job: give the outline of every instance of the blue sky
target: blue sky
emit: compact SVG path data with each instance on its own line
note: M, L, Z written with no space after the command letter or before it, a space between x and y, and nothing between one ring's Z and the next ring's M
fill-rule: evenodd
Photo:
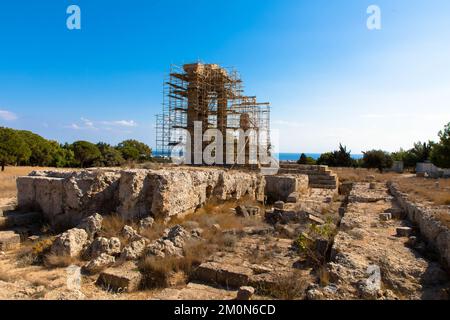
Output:
M236 67L242 75L247 93L272 104L272 127L276 133L274 141L282 152L321 152L335 149L341 141L355 153L375 147L393 151L401 147L408 148L417 140L437 139L437 133L450 119L450 2L446 0L339 0L290 0L150 1L61 0L30 1L16 0L0 2L0 126L31 130L51 139L62 142L82 139L115 143L128 138L135 138L154 145L154 115L160 112L162 100L162 83L171 63L181 64L199 60ZM66 9L71 3L81 7L82 29L70 31L66 27ZM377 4L382 12L382 30L370 31L366 28L367 6Z

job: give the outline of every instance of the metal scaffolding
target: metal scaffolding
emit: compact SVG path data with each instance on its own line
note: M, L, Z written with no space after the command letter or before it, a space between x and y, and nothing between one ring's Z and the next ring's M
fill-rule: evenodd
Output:
M215 64L192 63L181 66L171 65L169 76L164 83L163 113L156 116L156 154L163 156L170 156L176 147L178 155L182 155L188 144L193 142L188 139L188 133L192 137L194 133L194 122L202 122L202 134L209 129L218 129L225 136L229 130L245 129L251 129L255 136L248 140L260 147L270 151L270 103L258 103L256 97L247 96L243 95L243 84L239 73L234 69L226 69ZM191 146L192 158L194 157L192 144ZM209 143L204 143L203 148Z

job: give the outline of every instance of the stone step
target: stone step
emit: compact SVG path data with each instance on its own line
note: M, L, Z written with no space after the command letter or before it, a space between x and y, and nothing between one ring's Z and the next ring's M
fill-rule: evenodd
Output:
M279 169L278 173L279 172L281 174L305 174L311 176L327 176L332 174L332 172L330 171L311 171L307 170L291 169Z
M309 186L310 188L325 189L335 189L337 188L336 185L332 185L316 184L310 184Z
M16 233L13 231L0 231L0 251L5 251L17 249L20 245L21 241L20 235Z
M324 171L329 170L328 166L314 165L308 165L290 164L280 164L280 167L283 169L293 169L302 170L307 171L305 170L312 171Z
M213 285L221 285L227 288L238 288L242 286L248 285L253 275L252 269L241 266L227 264L215 262L205 262L200 265L195 272L193 278L198 281L208 284Z
M312 184L336 184L336 180L333 178L320 178L318 179L309 179L309 183Z
M11 212L0 218L0 230L3 230L7 228L26 226L36 224L41 222L42 218L42 214L38 212L29 212L25 213L15 212Z

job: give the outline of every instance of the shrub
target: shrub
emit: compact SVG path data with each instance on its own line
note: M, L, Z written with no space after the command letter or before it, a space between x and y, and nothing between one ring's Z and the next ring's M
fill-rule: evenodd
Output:
M79 261L77 258L63 255L63 256L50 253L45 256L43 260L44 264L47 268L64 268L70 266L70 265L78 263Z
M23 161L28 161L31 155L31 151L29 147L25 142L21 136L15 130L7 128L0 127L0 162L3 172L5 166L9 164L17 164Z
M316 161L311 157L306 156L303 152L297 162L299 164L308 165L312 165L316 164Z
M363 166L367 168L374 168L379 169L381 173L385 168L391 168L393 164L393 162L392 158L390 154L384 151L380 150L373 150L369 151L363 152Z
M308 284L304 276L299 271L295 270L291 273L280 277L274 282L276 283L266 285L265 287L257 288L259 291L280 300L290 300L299 299L303 297L307 288Z
M317 164L322 165L327 165L333 167L351 167L355 165L355 161L351 156L351 151L346 149L346 147L341 144L339 144L339 149L335 151L321 154L321 155L317 161Z
M97 144L97 148L98 148L101 154L100 158L96 160L95 165L95 166L100 167L104 166L109 167L121 166L125 161L120 151L110 145L106 143L101 142Z
M78 162L81 168L92 166L95 161L101 158L101 153L97 146L89 142L85 141L78 141L73 143L71 147L74 153L74 157Z
M50 237L39 241L34 244L30 245L23 245L18 255L17 260L17 264L19 267L23 267L31 265L40 264L44 263L45 255L49 252L54 240L54 237Z
M150 147L143 143L136 140L126 140L118 144L117 148L121 153L124 159L126 160L139 161L143 161L151 159L152 151Z
M431 161L437 166L443 168L450 168L450 123L448 123L443 130L439 132L440 143L433 144L431 154Z

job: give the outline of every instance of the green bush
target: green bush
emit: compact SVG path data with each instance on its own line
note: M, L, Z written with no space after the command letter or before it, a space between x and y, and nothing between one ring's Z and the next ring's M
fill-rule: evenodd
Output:
M32 153L28 145L17 131L8 128L0 127L0 162L3 172L5 165L12 164L16 165L22 162L25 162L29 160L32 154Z
M316 161L311 157L306 156L303 152L297 162L298 164L309 165L315 165L316 163Z
M92 143L85 141L77 141L72 144L71 149L73 150L75 159L78 163L81 168L92 166L96 160L100 159L101 155L100 151L97 146Z
M335 151L331 152L323 153L319 158L317 161L317 164L322 165L327 165L331 167L351 167L355 165L355 161L351 156L351 152L349 149L347 152L347 148L341 144L339 144L339 149Z
M441 168L450 168L450 121L440 133L439 131L439 136L440 142L433 144L431 151L431 161L437 166Z
M391 168L393 164L393 160L390 154L387 152L380 150L372 150L364 152L363 153L363 166L366 168L375 168L380 170L381 171L386 168Z
M124 159L130 161L145 161L151 159L152 151L150 147L143 143L136 140L126 140L118 144L117 148L121 153Z
M432 146L432 142L425 143L417 142L412 149L406 151L402 149L392 154L392 159L395 161L403 161L405 167L410 168L415 168L417 163L426 161L430 159L431 152Z

